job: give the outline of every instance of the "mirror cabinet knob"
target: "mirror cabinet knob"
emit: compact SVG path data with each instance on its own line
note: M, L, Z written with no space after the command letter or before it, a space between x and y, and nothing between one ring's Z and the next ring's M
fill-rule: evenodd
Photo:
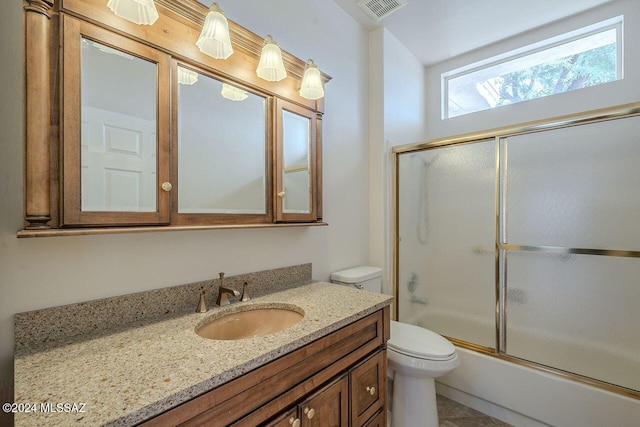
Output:
M285 197L285 193L286 192L282 191L277 194L280 198L284 198Z
M163 182L161 186L162 190L165 190L163 191L168 192L172 190L172 184L168 182Z

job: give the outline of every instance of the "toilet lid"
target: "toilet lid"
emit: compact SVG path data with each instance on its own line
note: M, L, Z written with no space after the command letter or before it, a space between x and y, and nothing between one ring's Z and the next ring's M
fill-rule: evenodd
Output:
M387 344L389 348L399 352L413 357L425 359L440 360L450 359L455 352L455 346L445 338L436 333L418 326L392 321L391 322L390 339Z

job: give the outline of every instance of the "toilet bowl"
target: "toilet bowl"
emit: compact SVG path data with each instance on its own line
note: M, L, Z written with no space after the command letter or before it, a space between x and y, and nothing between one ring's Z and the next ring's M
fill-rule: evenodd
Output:
M427 427L438 427L438 422L435 387L435 379L450 372L459 366L459 359L454 346L443 337L431 331L417 326L391 321L391 337L387 344L388 376L393 379L392 400L391 426L396 427L422 426Z
M450 372L459 366L459 359L454 346L445 338L436 333L418 326L391 321L390 339L387 343L388 377L394 381L391 393L391 427L438 427L438 422L435 388L435 379ZM363 266L337 272L331 275L331 282L376 292L381 292L382 282L382 269L375 267L367 267Z

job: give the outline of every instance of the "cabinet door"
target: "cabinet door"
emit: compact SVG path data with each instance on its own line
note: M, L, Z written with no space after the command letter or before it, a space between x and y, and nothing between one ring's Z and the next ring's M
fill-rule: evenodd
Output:
M172 183L177 184L172 192L172 214L171 223L177 225L273 223L273 158L272 143L273 125L272 98L256 92L201 69L174 61L173 68L173 90L176 107L173 112L172 171Z
M340 378L321 390L299 405L299 411L302 427L336 427L348 425L348 407L349 403L348 394L348 377L345 375Z
M381 408L383 408L386 397L386 350L381 350L367 359L355 368L351 370L350 375L351 409L351 426L356 427L363 426L369 418Z
M301 423L298 413L298 409L297 407L290 410L273 420L265 424L264 423L264 427L300 427Z
M169 222L169 86L170 64L168 55L127 38L65 15L63 21L64 48L63 65L63 175L63 225L110 225L165 224Z
M386 419L386 415L384 410L381 410L371 419L366 423L364 427L385 427L387 426Z
M278 99L276 110L277 123L276 130L276 166L275 170L276 194L275 200L276 210L276 220L286 222L308 222L315 221L317 205L316 172L317 168L316 159L317 123L316 113L291 103Z

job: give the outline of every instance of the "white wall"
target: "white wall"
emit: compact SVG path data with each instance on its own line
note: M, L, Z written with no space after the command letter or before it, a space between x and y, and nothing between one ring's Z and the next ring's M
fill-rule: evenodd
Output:
M22 228L23 185L22 6L20 1L4 1L0 6L0 106L1 151L0 160L0 376L2 388L0 401L12 401L13 353L13 313L158 288L210 278L223 271L230 275L308 262L313 262L314 278L327 280L331 272L353 265L366 264L369 258L369 221L367 209L369 197L367 130L367 86L368 64L366 31L332 2L273 0L245 0L241 2L227 2L224 7L227 16L260 35L271 33L284 49L303 59L313 58L322 70L334 77L326 87L326 112L324 120L324 217L330 226L301 228L193 231L96 236L17 239L16 232ZM0 417L1 426L9 421Z
M371 32L369 36L369 154L370 180L370 264L384 268L383 289L386 293L392 294L393 252L393 165L391 151L391 146L419 141L426 139L424 86L425 78L425 67L386 29L381 27Z
M428 130L427 140L483 130L568 114L613 106L638 101L640 97L640 86L638 80L640 73L640 55L637 44L640 39L640 4L635 0L618 0L567 19L562 20L472 52L429 67L426 72L427 109L426 122ZM500 108L478 112L441 121L441 74L448 71L522 47L596 23L624 14L624 79L610 83L516 104Z

